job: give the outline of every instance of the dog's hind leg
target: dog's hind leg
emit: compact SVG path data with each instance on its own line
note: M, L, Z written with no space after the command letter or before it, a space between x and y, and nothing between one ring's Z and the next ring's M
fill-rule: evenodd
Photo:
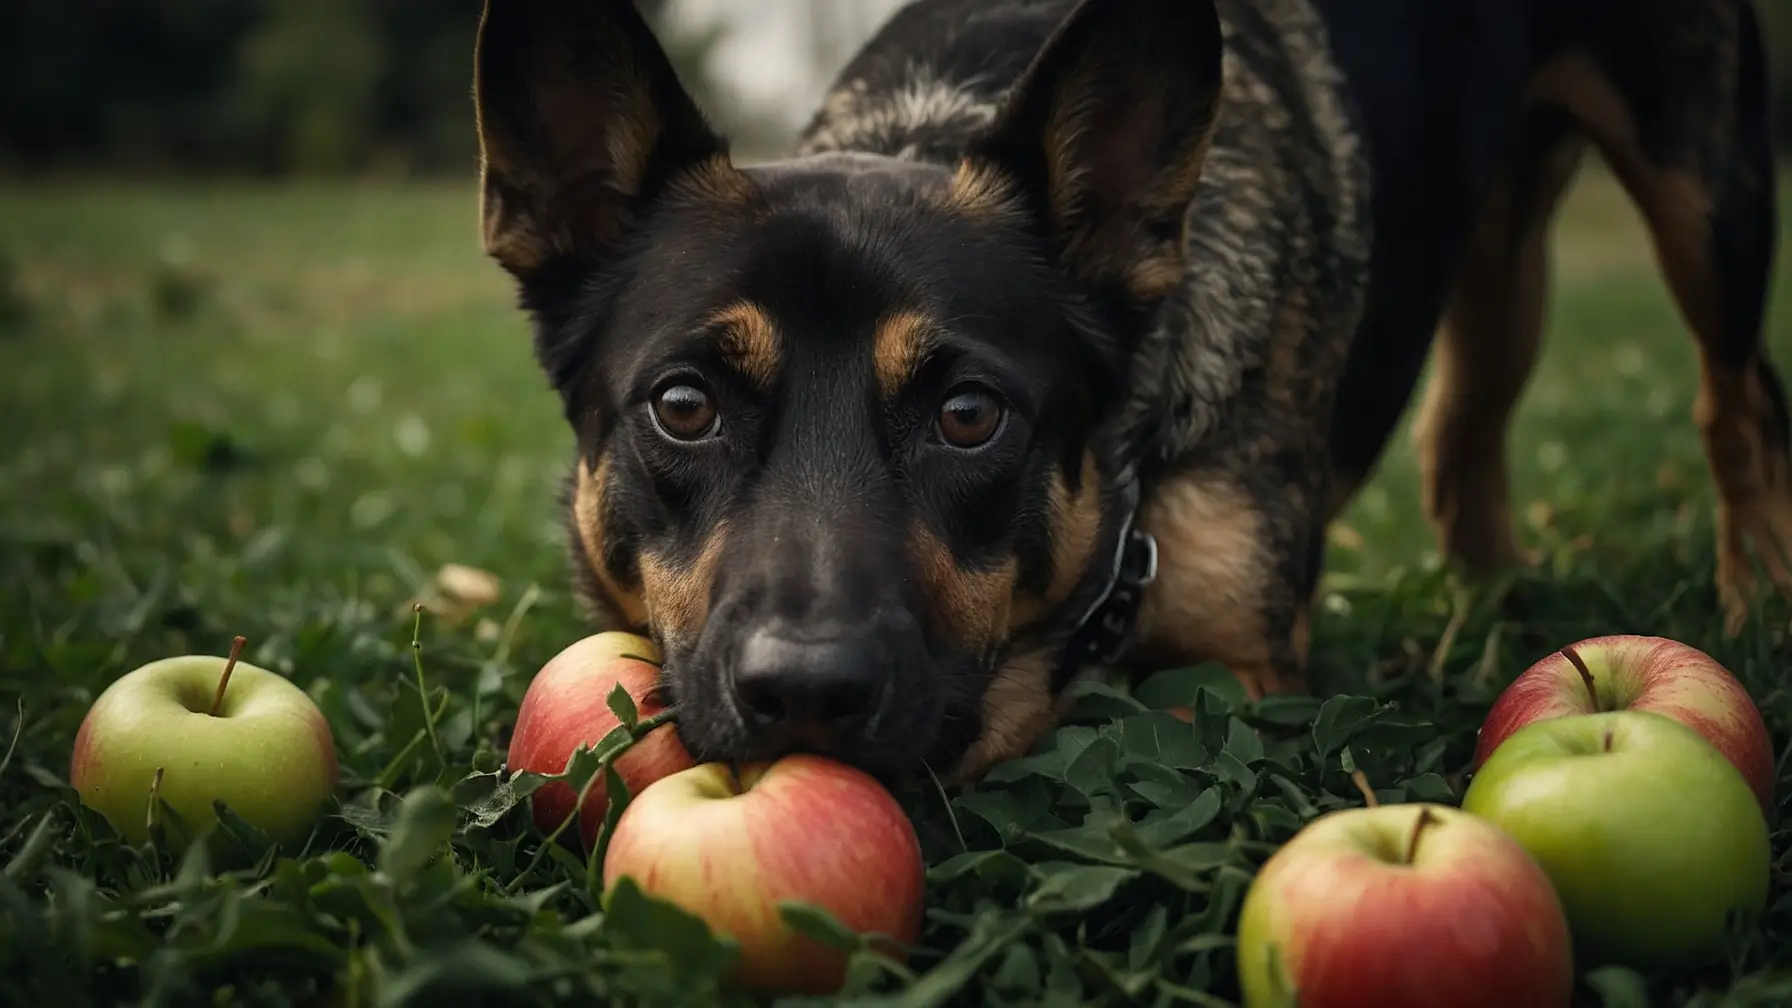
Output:
M1769 144L1763 47L1750 4L1725 0L1692 3L1644 3L1602 42L1605 56L1571 54L1558 58L1539 75L1539 86L1575 116L1600 148L1642 213L1679 309L1698 344L1702 380L1694 410L1717 491L1717 584L1728 631L1734 635L1746 621L1757 584L1746 548L1751 542L1762 565L1784 594L1792 595L1792 436L1784 391L1763 345L1762 334L1776 227L1773 163Z
M1546 298L1549 222L1578 164L1585 143L1561 114L1541 109L1531 112L1484 202L1439 329L1430 377L1412 430L1421 477L1422 504L1446 557L1476 576L1520 562L1510 518L1505 451L1508 421L1538 354Z

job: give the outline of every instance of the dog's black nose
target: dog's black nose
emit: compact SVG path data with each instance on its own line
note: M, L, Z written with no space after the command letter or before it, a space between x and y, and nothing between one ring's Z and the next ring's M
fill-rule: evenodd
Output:
M868 628L816 636L782 633L770 627L753 631L742 644L732 682L739 709L750 731L760 733L779 747L833 747L866 730L880 703L890 675L890 661L882 636Z

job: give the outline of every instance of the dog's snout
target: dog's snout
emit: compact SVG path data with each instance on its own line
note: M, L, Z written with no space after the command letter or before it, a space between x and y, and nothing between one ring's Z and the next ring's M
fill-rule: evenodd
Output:
M887 644L880 634L870 628L845 628L822 636L794 634L772 626L754 630L742 644L731 684L742 716L751 731L762 733L781 748L828 747L844 743L863 733L880 705L891 673Z

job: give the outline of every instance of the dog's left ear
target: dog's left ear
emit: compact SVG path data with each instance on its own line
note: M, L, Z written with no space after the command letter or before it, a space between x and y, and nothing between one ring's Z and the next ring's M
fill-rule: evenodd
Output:
M1182 274L1183 217L1193 196L1215 126L1222 88L1223 34L1213 0L1084 0L1055 32L1006 100L995 120L970 146L954 187L953 200L963 206L989 205L1019 196L1046 222L1063 261L1079 279L1146 304L1167 296Z
M727 143L713 131L678 78L670 60L631 0L486 0L475 53L475 94L482 164L482 221L486 251L527 286L532 278L557 264L599 265L623 243L653 196L671 183L709 168L706 180L715 191L746 183L727 163Z

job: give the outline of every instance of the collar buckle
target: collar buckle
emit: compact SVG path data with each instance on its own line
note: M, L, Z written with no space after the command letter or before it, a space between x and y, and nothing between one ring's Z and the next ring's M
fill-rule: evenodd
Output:
M1144 589L1155 581L1158 571L1158 545L1153 535L1135 526L1141 493L1137 473L1129 466L1120 477L1121 524L1112 564L1101 592L1079 621L1069 641L1067 659L1072 667L1110 664L1120 659L1131 644L1137 628Z

